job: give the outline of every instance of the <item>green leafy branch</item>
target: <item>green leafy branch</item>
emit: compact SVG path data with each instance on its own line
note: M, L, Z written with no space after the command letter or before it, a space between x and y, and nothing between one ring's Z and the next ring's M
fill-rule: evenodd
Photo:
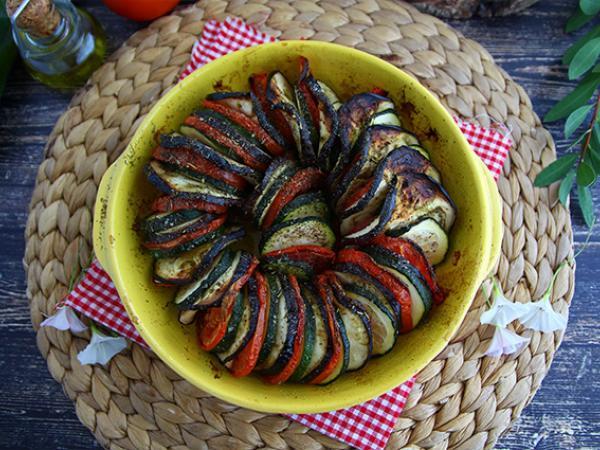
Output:
M544 118L545 123L565 119L564 134L566 139L572 139L572 142L567 149L568 153L559 158L539 173L535 180L535 185L542 188L560 180L559 201L566 206L574 183L576 184L580 208L587 226L591 228L595 222L593 202L591 191L600 173L600 94L598 90L600 83L600 25L597 25L577 41L565 52L562 62L568 66L568 80L579 80L578 85L549 111ZM600 12L600 0L580 0L578 7L566 24L566 32L570 33L579 29L598 16ZM577 132L583 127L583 132L577 136Z

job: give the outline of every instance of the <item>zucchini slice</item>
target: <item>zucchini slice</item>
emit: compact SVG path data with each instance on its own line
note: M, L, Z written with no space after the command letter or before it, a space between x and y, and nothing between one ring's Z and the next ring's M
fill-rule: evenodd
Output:
M454 223L456 212L455 206L448 194L441 185L426 175L419 173L405 172L397 176L396 207L390 219L385 227L386 232L407 227L418 222L424 218L431 218L441 225L447 233Z
M328 223L317 217L306 217L299 219L295 219L278 224L272 227L262 234L259 246L261 254L269 253L274 251L296 246L310 245L323 247L331 249L335 243L335 235Z
M317 83L323 92L329 102L334 108L336 112L342 107L342 103L338 97L333 90L327 84L320 80L317 80Z
M300 285L302 299L304 306L305 321L304 328L304 337L302 355L297 367L291 376L290 381L299 382L308 371L309 371L315 351L317 326L315 318L315 314L313 308L313 304L305 286Z
M206 227L207 224L220 217L209 213L203 213L198 210L194 217L177 223L175 222L168 228L164 228L159 231L149 232L145 233L146 242L144 244L146 245L150 243L155 244L167 243L169 241L188 235Z
M283 297L282 288L277 276L273 274L267 274L266 277L268 286L270 302L269 303L269 310L267 314L267 328L264 341L260 351L257 363L257 368L273 365L271 361L270 365L267 361L270 357L273 361L275 357L271 355L274 346L282 341L281 334L285 332L278 327L279 319L281 313L280 308L280 303ZM276 340L279 334L280 339Z
M287 248L264 254L262 258L262 262L265 268L275 271L292 274L303 279L309 278L331 266L335 258L335 252L327 248L316 246L298 246Z
M233 343L227 349L217 353L218 358L224 365L230 361L241 352L254 335L258 319L259 307L259 303L257 291L256 282L254 278L250 277L243 290L242 290L244 302L244 310Z
M243 177L251 183L256 184L261 178L261 173L250 167L237 161L233 158L219 152L217 148L193 138L187 136L173 135L161 135L160 140L160 145L165 148L172 149L183 148L190 149L197 153L201 156L219 167L232 173Z
M300 57L301 72L298 83L302 91L309 95L316 104L317 113L317 117L313 117L314 134L316 138L313 142L313 149L316 156L318 165L324 170L329 170L333 161L337 155L333 155L335 142L338 134L339 124L336 105L342 106L339 100L333 91L327 86L317 81L311 74L309 64L306 58Z
M274 112L270 110L270 106L266 94L268 78L266 73L252 75L249 79L250 91L250 96L252 101L254 112L258 121L261 126L281 148L286 149L287 138L282 135L275 125L276 121L272 121L272 116ZM288 126L287 132L290 131ZM287 123L284 124L287 128Z
M271 156L267 152L262 149L262 145L248 133L244 131L222 115L212 110L201 110L193 112L193 115L187 118L184 123L195 128L212 140L227 148L231 152L237 156L239 161L257 170L265 169L271 160Z
M237 267L240 262L242 256L242 252L224 251L198 279L191 283L180 288L175 295L174 302L179 309L203 309L210 306L215 306L229 286L233 280Z
M240 112L249 117L255 117L253 103L249 92L215 92L210 94L205 98L208 100L218 102L228 106Z
M278 190L271 195L272 199L270 202L265 214L261 221L261 229L266 229L272 226L283 208L301 194L320 189L324 180L324 175L322 171L315 167L305 167L294 173L287 182L280 186Z
M294 92L294 90L289 82L281 72L277 71L270 74L267 87L267 98L270 103L272 110L278 110L282 112L291 130L296 147L297 154L301 161L307 164L313 163L316 158L311 139L310 130L303 117L298 110Z
M263 256L262 261L262 267L267 271L275 273L279 273L293 275L300 279L305 280L314 276L314 268L308 263L301 260L293 259L286 255L279 255L275 257L267 257Z
M331 214L325 196L321 190L319 190L300 195L285 206L284 206L274 222L275 224L294 219L306 217L319 217L325 220L329 220Z
M152 155L153 158L173 167L178 168L188 174L193 178L204 177L208 179L210 183L223 190L234 189L238 191L243 191L247 186L247 181L242 177L220 168L197 153L189 149L184 148L176 149L169 149L159 146L153 150Z
M253 216L256 226L261 227L264 219L268 211L280 190L300 169L292 162L286 160L277 163L277 167L273 167L274 161L269 168L262 183L263 187L256 190L254 195L255 199L251 202L253 211Z
M224 336L214 348L212 351L215 353L219 353L224 352L232 346L237 335L240 324L242 320L242 317L245 311L245 300L244 295L241 291L237 293L231 314L227 320L227 328Z
M379 112L394 109L394 105L390 99L373 93L363 93L355 95L345 102L338 111L339 123L339 134L341 147L339 156L336 162L331 175L333 179L337 178L349 162L353 148L359 137L370 123L374 115Z
M348 363L347 370L356 370L364 366L371 356L373 349L373 341L372 328L369 316L366 310L361 303L347 296L335 275L331 272L329 279L334 293L334 303L342 321L348 338L349 348Z
M199 199L216 204L229 206L239 204L242 198L240 195L225 192L204 181L199 180L173 170L159 161L153 160L146 167L146 174L150 182L158 189L166 194L193 199Z
M340 227L344 237L344 242L357 244L366 242L383 232L386 225L392 216L396 207L396 184L393 182L391 188L386 191L382 189L381 194L377 196L369 203L365 209L343 220ZM383 202L379 199L385 194Z
M304 382L308 375L314 372L317 367L322 364L327 355L330 339L329 329L327 321L327 315L325 307L312 286L308 283L301 286L303 298L308 301L314 321L314 341L309 361L306 367L298 368L296 373L293 376L293 381Z
M256 259L250 254L244 251L235 251L225 250L220 258L202 275L200 279L179 289L174 300L177 306L181 309L205 309L209 306L216 306L226 294L233 294L241 289L251 275L257 264Z
M348 341L344 329L344 325L337 312L334 305L333 295L325 277L321 275L314 282L318 292L317 300L320 309L320 313L326 332L327 339L325 355L320 360L316 366L305 375L301 382L313 384L325 384L332 381L344 372L349 362L348 345ZM317 339L320 340L326 334L317 334Z
M157 259L174 257L191 250L208 242L216 239L223 234L224 229L222 225L216 228L216 229L203 233L202 232L207 230L198 230L203 234L201 234L188 240L183 241L173 246L169 246L163 245L159 248L154 248L150 249L151 254ZM187 238L189 236L183 236Z
M297 305L296 300L287 283L289 283L285 277L277 277L281 287L279 302L279 307L277 325L277 332L275 338L275 342L269 354L264 363L256 368L264 375L273 375L279 373L292 355L297 326L298 316Z
M383 355L390 351L393 347L397 338L397 333L395 325L396 319L393 313L380 300L372 291L360 285L352 283L343 285L347 297L361 304L369 318L372 334L372 355Z
M140 225L140 230L147 236L157 233L160 233L184 223L197 218L203 214L201 211L194 209L184 209L186 210L171 211L152 214L141 220Z
M222 235L202 245L175 257L159 258L154 261L154 280L161 283L172 284L184 284L192 282L195 277L200 273L204 272L219 254L220 252L233 243L241 240L246 235L244 227L234 227L224 231Z
M369 254L378 265L394 275L398 279L407 287L410 293L411 301L411 305L412 327L416 327L423 318L431 309L433 303L432 294L427 283L419 271L414 267L405 259L399 255L383 247L377 246L370 246L362 249L365 253Z
M370 122L371 125L388 125L401 127L401 121L396 113L395 108L391 108L381 111L380 111L373 115Z
M339 200L343 197L344 193L351 191L354 186L372 175L381 161L391 152L395 149L412 144L418 144L418 139L414 135L399 127L386 125L375 125L367 127L356 143L353 155L353 162L347 167L334 191L334 199Z
M394 237L402 237L413 242L421 248L431 265L437 265L443 261L448 251L449 242L447 232L433 219L426 218L406 228L394 230L388 234Z
M338 263L335 267L335 274L344 286L354 286L354 291L360 288L370 293L370 298L377 298L379 304L385 306L388 311L394 316L394 323L395 333L398 334L401 326L401 309L400 305L394 298L394 294L378 280L370 275L361 267L357 264L347 263Z
M338 308L334 306L334 311L335 321L339 331L339 337L341 350L342 354L336 366L330 375L318 384L325 385L330 383L338 378L348 370L350 362L350 341L348 337L346 326L343 320Z

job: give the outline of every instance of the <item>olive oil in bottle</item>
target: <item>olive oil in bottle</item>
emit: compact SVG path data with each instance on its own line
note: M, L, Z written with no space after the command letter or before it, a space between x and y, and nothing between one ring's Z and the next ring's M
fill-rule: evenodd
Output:
M6 0L6 9L12 25L12 34L21 56L28 70L34 78L51 87L66 90L82 86L95 69L101 65L106 51L106 41L104 33L98 22L86 12L77 8L68 0Z

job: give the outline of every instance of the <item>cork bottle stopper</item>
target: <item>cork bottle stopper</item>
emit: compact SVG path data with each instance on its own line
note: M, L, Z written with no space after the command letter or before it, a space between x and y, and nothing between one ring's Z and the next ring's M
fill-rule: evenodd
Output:
M52 35L60 23L61 17L52 0L6 0L6 11L12 22L18 27L32 35L40 37L46 37Z

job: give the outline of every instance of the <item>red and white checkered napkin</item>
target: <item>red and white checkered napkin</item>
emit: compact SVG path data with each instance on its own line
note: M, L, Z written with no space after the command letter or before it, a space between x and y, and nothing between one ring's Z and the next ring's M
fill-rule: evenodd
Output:
M360 449L376 450L384 448L396 422L403 409L414 382L414 378L378 397L359 405L350 408L318 414L288 415L293 419L308 427ZM147 347L129 319L116 290L105 270L95 260L82 280L65 300L65 304L97 322L142 345ZM224 22L211 21L207 22L199 41L194 45L191 60L181 76L184 77L202 65L229 52L261 43L274 41L273 37L262 33L237 18L227 18ZM456 118L455 120L473 148L497 179L512 143L510 138L493 129L486 129L474 124Z

